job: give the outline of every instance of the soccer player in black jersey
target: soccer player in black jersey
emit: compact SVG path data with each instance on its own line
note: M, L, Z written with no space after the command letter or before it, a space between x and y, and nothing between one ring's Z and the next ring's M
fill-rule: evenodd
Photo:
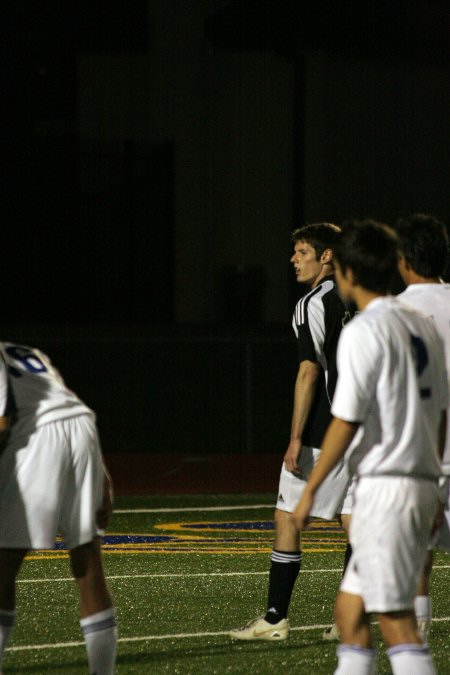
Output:
M281 471L275 515L275 539L271 559L267 612L240 629L230 631L230 637L241 640L285 640L289 634L288 610L293 589L301 564L300 534L294 524L291 515L299 500L309 475L319 455L322 440L331 418L330 407L337 379L336 362L336 350L341 329L350 316L348 308L339 297L334 277L333 250L340 236L341 228L329 223L318 223L305 226L293 232L294 252L291 258L298 282L309 286L310 290L296 304L293 319L293 328L297 340L299 365L295 386L290 436ZM315 504L314 516L331 520L340 514L349 479L347 469L340 463L321 488ZM338 639L335 626L323 633L324 639ZM350 547L347 548L344 567L350 556ZM346 519L342 516L343 526Z

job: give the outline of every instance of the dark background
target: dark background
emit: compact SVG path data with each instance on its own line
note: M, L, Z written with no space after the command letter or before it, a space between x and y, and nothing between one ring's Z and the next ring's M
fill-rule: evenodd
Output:
M24 341L48 350L68 382L96 410L106 452L174 453L283 452L288 435L296 361L289 320L298 294L289 266L291 230L304 222L372 217L391 223L412 211L432 212L447 223L450 213L449 170L450 144L450 7L447 1L249 0L17 0L2 4L2 280L2 334L5 339Z

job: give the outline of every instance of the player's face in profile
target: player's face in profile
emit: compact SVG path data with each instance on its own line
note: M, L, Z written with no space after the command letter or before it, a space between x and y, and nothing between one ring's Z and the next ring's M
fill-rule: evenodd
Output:
M315 250L309 243L301 241L295 242L294 253L291 258L290 261L294 266L296 277L298 283L304 283L312 286L321 273L323 268L323 264L320 259L317 259Z

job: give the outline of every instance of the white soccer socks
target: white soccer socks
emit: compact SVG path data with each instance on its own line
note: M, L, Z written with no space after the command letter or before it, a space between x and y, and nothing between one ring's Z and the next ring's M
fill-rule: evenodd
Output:
M392 670L394 675L410 675L414 672L414 675L436 675L436 671L434 667L429 649L427 645L417 644L401 644L387 650Z
M97 675L112 675L114 671L117 643L117 632L115 614L114 608L109 608L80 620L80 624L86 643L90 673Z
M375 649L369 649L353 645L348 645L344 644L337 647L338 665L334 675L375 675L377 671L377 653Z
M14 627L15 622L16 612L0 609L0 668L3 661L4 650L5 650L9 637Z
M387 652L394 675L436 675L436 671L434 667L428 646L419 644L402 644L388 649ZM343 644L337 648L338 666L334 675L376 675L376 650L364 648L357 646Z

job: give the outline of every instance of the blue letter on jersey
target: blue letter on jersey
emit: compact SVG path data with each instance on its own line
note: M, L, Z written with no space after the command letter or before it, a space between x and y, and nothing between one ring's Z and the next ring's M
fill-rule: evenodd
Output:
M427 349L425 344L421 338L417 336L411 335L411 342L413 350L413 356L415 361L417 373L419 378L428 364L428 356ZM420 388L420 394L422 398L430 398L431 394L430 388Z

